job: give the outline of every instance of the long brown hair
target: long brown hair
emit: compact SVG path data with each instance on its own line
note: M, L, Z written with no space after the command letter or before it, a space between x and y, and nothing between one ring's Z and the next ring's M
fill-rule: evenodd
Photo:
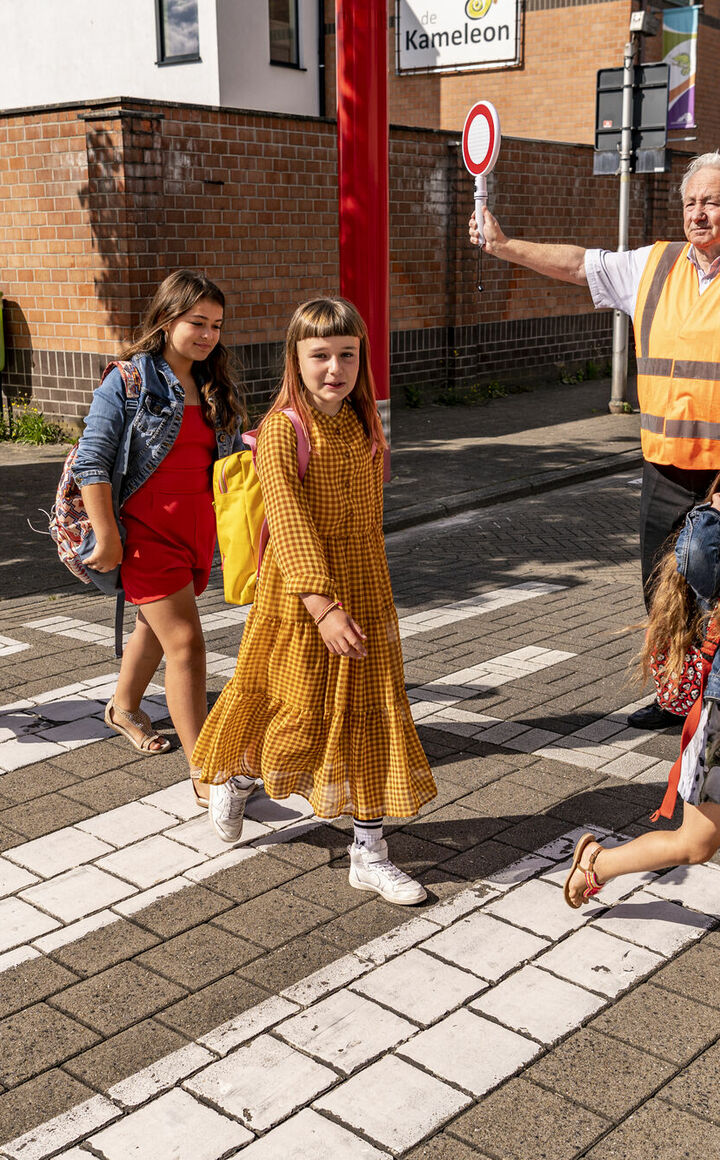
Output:
M649 676L651 659L657 660L659 653L666 657L661 669L663 678L676 678L681 674L686 653L691 646L700 644L707 628L708 614L699 605L690 586L678 569L675 553L675 543L680 533L673 537L672 545L662 556L651 577L653 592L649 613L645 638L638 657L642 677L646 680ZM720 489L720 473L712 484L705 499L708 503ZM709 618L720 628L720 600L716 601Z
M305 302L298 307L291 318L286 335L283 377L276 396L265 417L285 408L293 408L297 413L308 433L313 425L313 411L301 379L297 348L299 342L307 338L356 337L360 340L358 377L348 401L356 413L369 439L380 451L387 446L377 409L374 381L370 364L368 331L363 319L353 304L341 297L322 297Z
M218 286L204 276L184 269L173 272L160 284L148 306L133 341L124 347L121 358L128 359L136 354L145 353L155 356L162 355L165 343L164 327L193 308L202 299L208 299L225 309L225 296ZM232 434L246 421L244 393L232 376L229 350L219 341L206 359L194 364L204 379L198 385L204 414L211 424Z

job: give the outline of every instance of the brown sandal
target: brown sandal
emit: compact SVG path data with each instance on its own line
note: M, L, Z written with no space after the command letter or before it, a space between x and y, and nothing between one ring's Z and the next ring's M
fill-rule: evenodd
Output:
M567 904L574 909L578 909L593 896L597 894L601 888L594 870L595 861L603 847L599 843L596 850L590 855L587 868L580 867L581 856L591 842L597 842L596 836L589 832L582 835L575 847L572 864L564 884L564 897ZM583 892L581 899L576 903L571 900L569 888L573 875L577 870L585 876L586 888Z
M137 750L149 755L165 754L171 747L170 741L162 736L154 729L147 713L140 709L136 711L127 711L115 705L112 697L105 707L104 720L106 725L112 730L124 736L133 746ZM135 739L127 728L113 718L113 714L117 717L123 718L142 732L143 736L140 742ZM150 748L156 742L162 742L158 748Z

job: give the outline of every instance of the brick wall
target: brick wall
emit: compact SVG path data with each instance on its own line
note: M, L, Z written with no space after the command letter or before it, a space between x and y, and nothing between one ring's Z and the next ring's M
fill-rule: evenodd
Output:
M633 0L525 0L522 67L441 74L397 74L396 67L395 0L388 0L388 96L390 123L461 131L468 109L480 98L492 101L499 111L503 135L532 139L593 144L597 69L621 67ZM720 147L720 105L717 99L717 62L720 49L720 0L706 0L700 19L696 100L698 130L691 133L697 140L688 142L679 139L687 134L676 134L678 150L701 153ZM325 0L326 40L326 107L329 113L335 108L335 0ZM641 59L656 60L662 57L662 35L641 39Z
M105 276L105 266L94 240L94 232L109 228L102 188L117 170L122 147L119 123L107 137L106 148L97 161L88 153L85 124L76 111L57 111L0 119L0 223L2 238L0 287L5 295L4 319L8 350L7 383L21 385L31 382L38 399L52 403L50 410L73 416L87 403L87 383L93 373L88 353L115 343L115 332L97 306L96 283ZM97 173L97 193L90 198L90 174ZM118 322L128 324L130 316L117 313ZM120 231L120 221L111 228Z
M100 369L138 322L144 303L162 277L180 265L203 270L227 292L226 341L242 356L247 383L259 407L276 384L284 325L299 300L338 289L337 209L335 123L325 120L132 101L0 116L0 257L8 355L5 390L32 395L45 411L76 420L85 413ZM446 386L492 379L557 376L557 366L605 356L610 349L610 314L594 314L586 289L554 282L485 258L482 296L476 292L476 251L468 245L466 220L472 208L472 182L462 167L456 133L393 128L390 139L392 389L413 389L431 395ZM616 236L617 184L614 178L593 178L590 148L507 138L491 183L491 202L508 233L538 240L613 246ZM679 235L674 174L632 180L631 244Z

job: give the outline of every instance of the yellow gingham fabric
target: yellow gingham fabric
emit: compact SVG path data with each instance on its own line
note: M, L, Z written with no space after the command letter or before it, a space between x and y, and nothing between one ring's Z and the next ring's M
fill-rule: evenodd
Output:
M382 535L382 454L371 457L368 440L352 408L346 402L335 417L314 413L310 461L303 484L298 480L296 435L288 417L277 412L263 424L257 448L257 465L270 532L254 604L246 624L235 673L207 718L192 758L204 781L219 783L240 772L262 777L268 794L277 800L298 792L310 802L317 817L330 818L349 813L360 819L411 816L438 792L416 732L405 690L401 648ZM312 591L339 599L367 636L368 657L363 662L331 655L297 594Z

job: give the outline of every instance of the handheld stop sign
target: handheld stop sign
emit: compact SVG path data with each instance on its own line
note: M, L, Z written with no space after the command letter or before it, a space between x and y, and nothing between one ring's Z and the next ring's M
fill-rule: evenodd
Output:
M487 177L494 167L498 156L501 140L499 116L494 106L488 101L478 101L469 111L464 124L462 140L463 159L467 170L475 177L475 215L480 234L480 245L484 242L483 231L483 208L487 202Z

